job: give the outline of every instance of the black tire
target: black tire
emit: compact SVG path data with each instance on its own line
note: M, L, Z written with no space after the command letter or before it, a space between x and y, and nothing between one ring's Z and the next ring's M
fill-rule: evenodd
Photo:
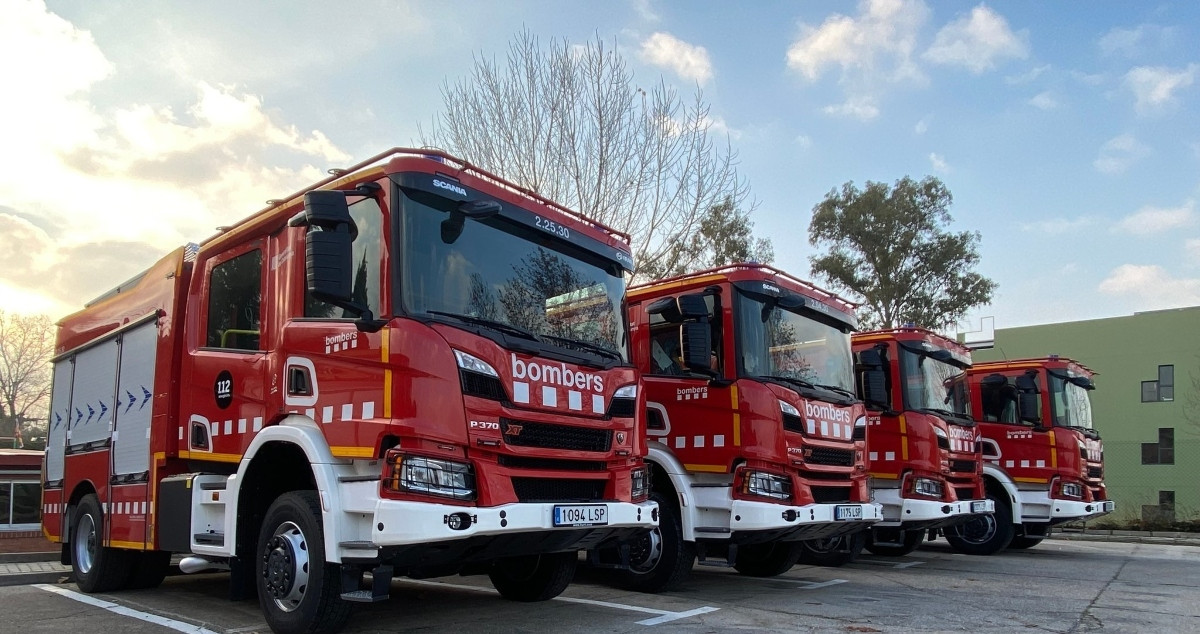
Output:
M270 506L265 515L257 544L255 569L259 600L267 623L273 631L282 634L304 633L311 634L336 632L344 626L352 612L352 604L340 598L340 566L326 563L319 497L315 491L296 491L281 495Z
M861 554L866 542L866 530L854 534L824 539L817 539L801 541L801 554L799 563L827 567L840 567L855 560Z
M122 588L129 579L133 552L126 550L103 546L104 520L99 501L93 493L81 498L75 514L70 547L72 565L77 586L85 593L106 592Z
M1014 536L1008 546L1009 549L1028 549L1036 546L1042 542L1044 538L1043 536Z
M905 556L917 549L924 540L925 530L909 530L893 529L900 533L900 539L897 544L890 543L884 544L874 541L878 531L872 529L866 543L865 549L875 555L893 557Z
M791 569L800 559L802 552L802 548L799 542L778 542L773 543L745 545L739 546L734 567L740 574L753 577L773 577L784 573Z
M1007 548L1013 540L1015 528L1012 522L1012 512L1006 495L1001 497L989 491L986 497L994 501L995 511L992 515L979 515L966 523L944 528L944 536L955 551L966 554L984 556L995 554Z
M650 499L659 505L659 526L642 534L631 549L630 569L618 572L618 584L630 590L648 593L656 593L676 589L689 574L696 557L696 546L694 542L684 542L683 529L679 510L673 497L659 492L653 492Z
M171 553L167 551L145 551L132 553L132 564L129 577L125 585L128 589L148 589L158 587L164 580L170 567Z
M514 601L527 602L546 601L560 595L569 585L575 574L578 559L577 552L572 552L525 556L502 559L494 562L488 574L495 588L503 598Z

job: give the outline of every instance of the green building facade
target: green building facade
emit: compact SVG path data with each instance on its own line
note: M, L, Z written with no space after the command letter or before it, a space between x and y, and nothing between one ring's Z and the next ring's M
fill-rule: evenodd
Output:
M1094 423L1104 442L1105 478L1110 498L1115 501L1116 511L1095 524L1142 524L1148 528L1164 528L1173 522L1200 522L1200 306L1188 308L1139 313L1130 316L995 330L994 347L974 350L974 361L990 361L1059 355L1079 362L1098 373L1091 395Z

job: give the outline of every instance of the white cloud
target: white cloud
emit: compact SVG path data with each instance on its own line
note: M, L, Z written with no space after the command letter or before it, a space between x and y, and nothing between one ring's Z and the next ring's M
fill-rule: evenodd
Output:
M1010 85L1018 85L1030 83L1034 81L1045 73L1051 70L1052 66L1047 64L1033 68L1026 72L1016 75L1011 75L1005 78L1005 82Z
M1189 261L1194 264L1200 265L1200 239L1188 239L1185 243L1185 252Z
M1193 225L1196 219L1195 204L1194 200L1188 200L1181 207L1167 208L1162 208L1147 206L1140 209L1136 212L1125 217L1114 225L1113 232L1137 235L1150 235Z
M929 158L933 170L940 173L946 173L950 171L950 168L942 156L936 153L930 153Z
M323 176L323 170L305 164L314 157L323 164L344 162L349 158L319 131L302 132L267 109L261 99L229 87L192 81L195 97L189 106L178 109L155 103L126 103L100 110L90 102L93 89L116 70L88 32L79 30L38 2L9 3L0 26L0 59L20 59L22 63L0 65L0 85L21 86L21 99L0 99L0 138L4 138L4 152L0 153L0 198L7 210L0 211L0 252L22 254L16 262L0 262L0 305L66 305L75 308L84 300L133 275L176 246L208 237L216 226L231 224L261 208L264 200L287 193ZM273 167L288 160L292 167Z
M712 66L707 50L703 47L690 44L668 33L656 32L643 42L640 54L641 58L649 64L671 70L684 79L691 79L702 85L711 79L713 74Z
M880 111L877 105L869 98L859 98L855 99L851 99L841 104L826 106L823 110L826 114L863 120L869 120L878 116Z
M813 142L811 138L807 135L801 134L796 137L795 142L799 147L803 149L807 149L811 147Z
M632 4L635 11L641 19L647 22L658 22L660 18L659 14L654 10L652 0L633 0Z
M739 139L743 136L743 132L738 129L730 127L724 119L720 117L713 118L705 116L701 122L701 125L707 125L712 133L719 135L727 135L730 139L735 140Z
M930 122L932 118L932 115L927 115L918 121L914 128L914 133L917 135L924 135L928 131Z
M1192 278L1173 278L1162 266L1125 264L1116 268L1100 283L1098 290L1103 293L1116 296L1124 296L1139 302L1138 310L1152 310L1200 305L1200 279Z
M1185 69L1176 71L1165 67L1135 67L1125 75L1124 84L1135 96L1135 109L1142 115L1166 108L1176 102L1176 92L1193 84L1200 70L1200 65L1193 63Z
M961 66L976 74L992 69L999 60L1006 58L1024 59L1029 55L1028 35L1026 31L1014 33L1004 18L981 3L971 10L970 14L948 24L937 33L933 45L922 55L923 59L939 64Z
M1080 83L1089 86L1099 86L1107 81L1106 75L1097 73L1090 74L1077 71L1071 71L1070 76Z
M1051 236L1075 234L1082 230L1095 224L1095 219L1088 217L1079 217L1074 219L1062 218L1053 218L1036 222L1023 223L1019 226L1022 231Z
M1140 142L1131 134L1123 134L1106 141L1102 146L1098 156L1093 163L1095 169L1106 174L1117 174L1123 172L1135 163L1150 155L1150 148Z
M1116 27L1109 31L1098 40L1097 44L1102 54L1106 56L1117 56L1129 58L1137 57L1151 49L1166 47L1172 44L1176 38L1176 29L1172 27L1166 27L1150 24L1143 24L1131 29Z
M843 83L869 83L877 79L899 82L903 80L925 80L912 58L919 31L929 18L929 9L921 0L864 0L858 4L858 16L853 18L836 14L826 19L820 26L800 25L800 35L787 50L787 67L800 73L805 79L816 80L830 67L841 67Z
M1059 102L1050 91L1044 91L1030 99L1028 103L1033 106L1042 110L1051 110L1055 109L1059 106Z

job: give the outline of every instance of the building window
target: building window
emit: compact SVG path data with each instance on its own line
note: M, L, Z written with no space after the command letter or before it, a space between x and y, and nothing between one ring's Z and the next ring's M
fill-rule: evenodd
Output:
M39 525L41 520L40 510L41 492L41 484L36 482L0 481L0 528L9 529L17 527L35 527Z
M1160 428L1158 431L1158 443L1142 443L1142 465L1169 465L1174 464L1174 428Z
M1170 402L1174 400L1174 365L1159 365L1158 370L1158 379L1154 381L1141 381L1141 402Z
M1175 506L1175 491L1158 491L1158 505L1142 505L1142 518L1144 522L1155 524L1172 523L1176 521Z

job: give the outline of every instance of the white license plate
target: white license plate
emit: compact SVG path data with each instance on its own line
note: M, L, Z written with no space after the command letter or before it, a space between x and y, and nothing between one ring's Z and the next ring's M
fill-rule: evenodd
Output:
M608 525L607 505L556 505L553 509L553 525L557 527L562 526L585 526Z
M839 505L835 507L834 520L861 520L863 516L862 513L862 507L858 505Z
M987 505L986 501L971 501L971 513L981 513L986 511Z

